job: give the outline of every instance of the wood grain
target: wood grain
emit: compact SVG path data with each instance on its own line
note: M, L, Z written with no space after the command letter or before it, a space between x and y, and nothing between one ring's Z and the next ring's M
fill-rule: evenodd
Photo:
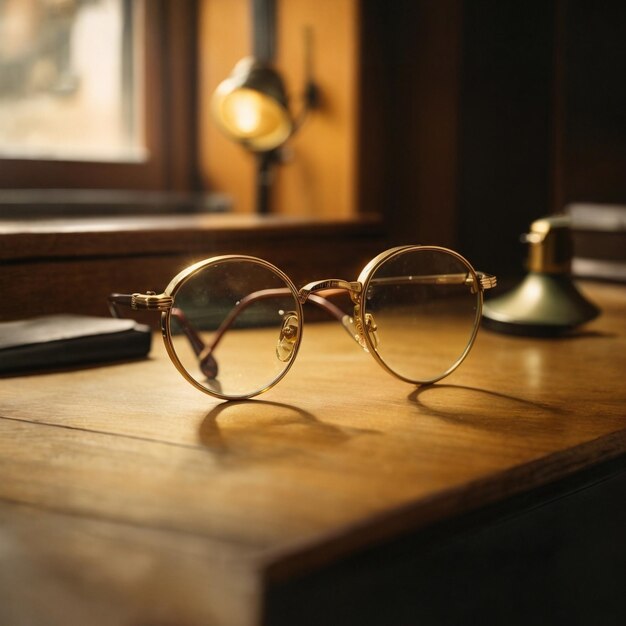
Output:
M574 336L558 340L525 339L481 332L473 352L459 370L440 384L417 389L389 376L348 338L339 324L306 324L298 360L284 380L259 400L224 404L198 393L175 372L157 338L149 360L0 380L0 600L0 623L14 623L50 609L54 624L106 604L102 623L150 623L157 618L185 624L258 624L265 587L382 541L460 515L519 492L530 490L626 452L626 391L622 385L626 368L626 292L621 287L586 284L586 292L603 308L603 315ZM31 602L33 589L42 589L40 601ZM6 575L9 564L17 574Z

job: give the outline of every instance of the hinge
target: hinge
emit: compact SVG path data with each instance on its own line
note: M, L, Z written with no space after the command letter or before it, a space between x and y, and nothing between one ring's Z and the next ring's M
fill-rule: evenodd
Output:
M162 311L167 311L173 307L173 298L165 293L157 294L155 292L149 291L144 294L140 293L133 293L131 297L131 307L134 309L142 309Z
M488 274L482 272L478 272L477 275L479 279L481 286L483 290L487 290L496 287L497 283L497 279L496 276Z

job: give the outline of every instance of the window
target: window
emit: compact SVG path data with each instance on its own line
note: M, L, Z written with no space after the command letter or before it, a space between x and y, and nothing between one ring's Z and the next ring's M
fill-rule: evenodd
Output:
M140 116L143 110L137 70L142 69L137 62L141 47L142 16L141 3L124 0L9 2L5 1L0 6L0 156L106 161L133 161L145 158L145 147Z
M193 184L195 75L194 55L196 2L192 0L165 0L158 2L143 0L0 0L0 188L110 188L117 189L188 190Z

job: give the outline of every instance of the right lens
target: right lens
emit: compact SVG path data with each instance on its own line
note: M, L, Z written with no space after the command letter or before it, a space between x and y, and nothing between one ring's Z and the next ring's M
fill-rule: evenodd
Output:
M251 397L266 390L281 378L289 368L298 349L301 333L301 309L295 288L285 275L267 262L251 257L219 257L197 265L195 270L174 285L170 291L175 301L167 320L174 358L196 385L216 396L228 399Z
M475 337L480 317L482 300L475 273L467 261L455 252L443 248L420 246L399 249L384 257L373 267L364 282L363 319L374 356L389 370L402 379L417 383L427 383L439 380L454 370L467 354Z

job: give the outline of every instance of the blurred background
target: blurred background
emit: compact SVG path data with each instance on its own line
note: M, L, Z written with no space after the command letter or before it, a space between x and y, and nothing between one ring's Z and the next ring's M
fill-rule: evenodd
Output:
M270 213L279 216L359 222L374 214L387 242L440 244L457 248L477 266L502 275L521 273L525 251L518 238L535 218L577 207L581 218L575 232L578 255L624 265L626 183L626 3L619 0L532 0L525 2L489 0L397 0L276 0L273 14L274 64L284 81L290 109L301 109L306 81L312 77L317 90L316 105L298 131L280 149L272 175ZM210 98L238 61L253 52L254 1L237 0L0 0L0 213L6 220L72 204L79 213L93 204L114 210L116 205L202 210L218 208L238 214L256 213L257 156L222 133L212 117Z

